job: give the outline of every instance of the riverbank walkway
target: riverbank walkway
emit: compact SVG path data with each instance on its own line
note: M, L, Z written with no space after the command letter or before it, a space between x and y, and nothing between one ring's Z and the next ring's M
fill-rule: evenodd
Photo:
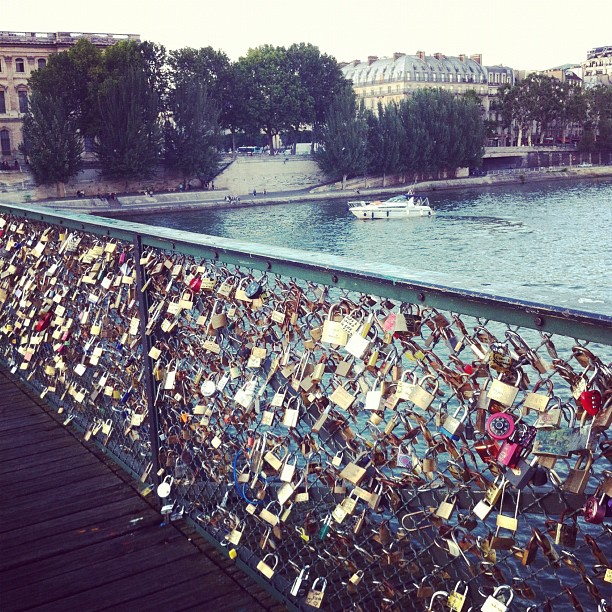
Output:
M201 610L207 605L216 611L280 612L284 608L196 532L181 523L164 525L154 500L140 495L130 477L113 464L92 444L83 442L62 424L58 415L29 393L4 370L0 369L0 549L0 610L7 612L20 610L61 611L88 610Z

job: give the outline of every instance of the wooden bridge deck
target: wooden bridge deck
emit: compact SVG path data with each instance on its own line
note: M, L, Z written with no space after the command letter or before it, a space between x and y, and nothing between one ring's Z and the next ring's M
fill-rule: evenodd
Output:
M131 484L130 480L61 425L40 401L29 395L0 369L0 609L4 612L20 610L70 611L119 610L200 610L206 605L214 607L215 612L245 610L252 612L284 609L265 592L196 533L186 534L175 525L161 526L161 515Z

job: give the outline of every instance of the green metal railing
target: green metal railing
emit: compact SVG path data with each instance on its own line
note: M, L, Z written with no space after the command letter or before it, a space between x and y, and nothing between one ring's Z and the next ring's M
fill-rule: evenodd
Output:
M457 288L442 276L423 273L409 277L398 267L355 263L339 258L82 215L58 215L34 207L0 206L2 265L0 269L0 356L11 371L29 383L89 439L96 441L159 498L171 519L186 518L291 608L464 609L485 603L496 591L514 610L535 606L557 610L601 603L611 578L604 544L610 542L609 523L587 513L611 495L609 426L612 415L612 317Z

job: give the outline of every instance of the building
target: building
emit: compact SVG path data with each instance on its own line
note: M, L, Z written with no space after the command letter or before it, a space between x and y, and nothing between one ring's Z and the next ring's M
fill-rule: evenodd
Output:
M584 86L593 86L599 84L612 85L612 46L605 47L598 47L593 49L588 52L586 61L582 63L583 77Z
M27 82L33 71L44 67L50 55L69 49L80 39L85 38L98 47L104 48L123 40L131 40L140 41L140 36L132 34L104 34L57 32L14 32L0 31L0 159L11 164L18 158L18 148L22 141L22 129L23 115L26 111L29 91Z
M491 98L500 86L506 83L514 84L514 74L512 69L503 66L489 67L482 66L482 58L480 54L468 56L448 57L439 52L429 57L422 51L418 51L415 56L402 53L394 53L392 57L380 58L371 55L365 63L358 60L342 65L343 76L352 81L357 98L363 101L365 108L376 109L380 101L384 105L393 102L397 102L410 95L415 89L431 87L444 89L458 95L473 90L481 97L483 106L488 112Z

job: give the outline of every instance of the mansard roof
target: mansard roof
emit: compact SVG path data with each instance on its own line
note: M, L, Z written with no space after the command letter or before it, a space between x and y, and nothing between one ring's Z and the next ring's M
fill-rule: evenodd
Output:
M415 74L432 73L461 75L461 81L468 80L472 82L487 82L487 69L471 58L447 57L440 54L433 56L395 54L395 57L383 58L369 58L368 61L360 62L356 61L345 65L342 69L344 76L359 85L373 84L381 81L416 80ZM406 77L407 72L410 76Z

